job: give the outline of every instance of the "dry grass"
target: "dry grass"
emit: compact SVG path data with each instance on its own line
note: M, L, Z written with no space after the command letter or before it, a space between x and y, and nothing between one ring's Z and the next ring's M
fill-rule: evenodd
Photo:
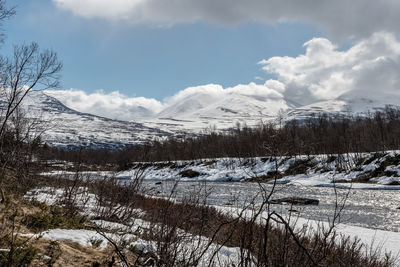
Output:
M39 202L25 200L15 195L8 195L8 203L0 204L0 248L14 250L12 258L9 258L10 253L4 252L0 253L0 266L104 266L110 266L109 263L118 258L113 249L109 248L103 250L92 247L85 247L73 242L65 241L58 242L36 237L27 236L26 234L34 234L59 226L63 228L69 229L73 228L78 229L90 227L81 223L80 225L70 224L76 220L63 215L62 208L58 207L51 207ZM61 224L59 225L53 225L51 219ZM40 218L40 220L34 221L35 218ZM58 211L54 214L54 208ZM48 221L42 218L50 218Z
M66 241L57 242L44 239L39 239L34 245L39 251L40 256L32 262L32 266L53 266L57 267L70 266L88 266L92 267L94 263L99 263L99 266L108 266L108 263L112 261L113 252L111 249L105 250L101 250L94 248L81 246L75 243Z

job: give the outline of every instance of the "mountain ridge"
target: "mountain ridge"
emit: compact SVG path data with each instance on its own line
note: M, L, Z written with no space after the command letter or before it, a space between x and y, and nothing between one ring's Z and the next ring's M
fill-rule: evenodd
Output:
M31 91L24 100L23 107L28 118L40 120L38 131L43 132L41 137L44 142L54 146L68 148L75 148L83 146L97 148L119 148L128 145L147 142L156 138L162 138L171 135L171 133L145 126L138 122L131 122L107 118L100 116L77 111L68 107L55 98L39 91Z
M97 148L120 148L127 145L140 144L157 139L162 139L174 135L189 135L202 133L207 129L225 131L234 128L239 124L251 127L276 119L278 115L284 120L307 118L313 114L324 113L346 114L364 112L384 108L384 103L365 98L341 98L316 102L306 106L297 106L285 100L241 94L230 94L213 99L210 95L204 94L200 97L196 95L190 95L184 99L176 106L171 106L160 112L151 118L145 118L134 121L127 121L109 118L75 110L68 107L55 97L40 91L33 91L28 94L23 106L28 116L33 119L39 119L44 126L39 131L43 131L42 140L50 145L65 148L75 148L83 146Z

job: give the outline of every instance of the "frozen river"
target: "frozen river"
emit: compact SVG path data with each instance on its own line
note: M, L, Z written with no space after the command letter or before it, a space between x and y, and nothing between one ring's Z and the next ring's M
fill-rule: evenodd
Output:
M335 210L336 198L340 206L346 198L345 208L342 213L340 221L342 223L368 228L400 232L400 191L394 190L336 189L336 195L334 188L318 187L309 187L289 185L277 185L271 199L277 199L285 197L298 197L316 199L320 201L318 206L291 206L287 204L275 204L271 205L273 209L284 214L288 214L290 209L295 214L307 219L327 221L332 218ZM254 183L210 182L181 182L177 184L173 197L179 200L190 197L198 197L201 199L205 199L207 204L211 205L226 206L243 206L253 201L255 205L262 203L262 198L259 194L260 188L258 184ZM166 197L170 195L172 189L174 188L175 182L169 181L159 182L145 181L145 189L147 193ZM263 185L268 192L272 189L272 185Z
M302 206L298 205L292 207L287 204L272 204L271 208L280 213L284 214L288 214L291 209L293 215L297 215L303 218L319 221L327 221L333 218L336 204L342 205L344 200L346 200L344 209L341 214L340 222L344 224L357 226L367 228L391 231L400 233L400 190L383 190L376 187L374 189L357 189L361 186L368 187L368 184L354 184L358 188L346 189L336 189L336 194L334 188L330 187L306 186L298 185L287 185L277 184L271 199L277 199L287 197L297 197L314 199L319 200L319 205ZM210 205L233 207L243 207L253 201L255 205L262 203L262 197L259 195L261 190L257 183L235 182L209 182L204 181L188 182L184 182L144 180L144 189L146 194L165 197L168 197L175 185L174 193L172 197L177 199L198 197ZM99 173L95 172L90 174L91 179L96 178L102 178L110 173ZM262 184L268 192L274 187L270 184ZM69 177L67 173L63 173L62 177ZM392 189L399 189L395 185ZM346 186L351 186L351 184L346 184ZM129 182L125 179L124 183Z

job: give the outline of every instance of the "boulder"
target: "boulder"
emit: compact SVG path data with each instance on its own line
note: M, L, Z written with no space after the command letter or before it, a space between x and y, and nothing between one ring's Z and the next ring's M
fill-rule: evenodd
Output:
M272 204L283 204L300 205L319 205L319 200L315 199L306 198L294 197L285 197L287 198L274 199L269 202Z

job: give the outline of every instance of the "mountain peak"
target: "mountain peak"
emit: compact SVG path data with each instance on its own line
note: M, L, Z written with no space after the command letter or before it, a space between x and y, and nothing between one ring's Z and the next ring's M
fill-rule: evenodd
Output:
M318 113L357 113L376 110L397 101L396 96L389 100L385 99L373 100L366 97L356 97L350 94L341 96L337 99L321 101L307 105L299 106L282 98L272 98L236 93L230 93L219 96L206 91L187 94L183 97L157 114L139 119L135 122L112 119L77 111L68 107L55 98L43 92L33 91L27 95L23 106L28 116L41 121L40 126L43 133L42 138L47 144L63 147L71 147L88 146L102 148L116 148L131 144L141 143L158 138L162 138L175 134L187 133L196 134L207 128L215 128L220 131L234 128L237 123L243 124L251 127L276 118L278 114L285 113L285 119L302 119ZM147 114L147 108L142 111Z

